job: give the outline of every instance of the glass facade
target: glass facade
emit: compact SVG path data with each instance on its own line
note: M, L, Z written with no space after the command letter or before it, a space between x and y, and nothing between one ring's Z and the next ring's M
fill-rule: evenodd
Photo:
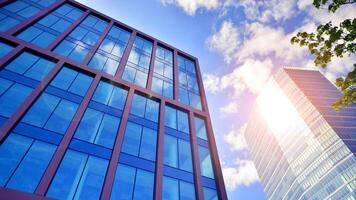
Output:
M17 37L23 40L44 48L48 47L58 36L69 28L71 24L75 22L84 12L74 7L69 4L65 4L60 7L44 17L36 23L32 25L17 35Z
M209 119L208 109L202 105L199 87L202 83L197 73L196 59L179 50L74 1L36 0L16 0L1 3L0 14L0 103L0 199L12 199L14 194L20 200L41 198L68 199L176 199L184 200L207 199L227 199L221 171L214 165L219 165L214 138Z
M245 135L248 145L267 198L272 199L353 199L356 194L356 187L354 179L356 175L356 162L355 153L349 136L344 137L343 130L353 130L356 126L351 123L345 127L348 116L356 116L354 108L346 108L339 112L333 111L331 105L341 94L320 72L316 71L285 68L276 73L269 82L265 91L261 93L257 100L257 104L246 130ZM271 111L275 114L271 117Z
M17 0L6 4L0 8L0 32L5 32L9 30L19 24L23 21L37 14L42 10L50 6L56 2L56 0L41 0L37 1L33 0Z
M78 25L54 50L54 52L74 60L78 62L83 62L86 56L89 52L94 46L98 40L100 36L107 26L108 24L107 22L93 15L89 15Z

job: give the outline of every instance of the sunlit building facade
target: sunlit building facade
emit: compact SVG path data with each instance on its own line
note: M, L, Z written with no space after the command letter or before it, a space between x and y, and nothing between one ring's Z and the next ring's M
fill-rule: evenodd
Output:
M223 200L227 198L198 62L197 58L133 28L72 0L10 0L0 2L0 199L116 199Z
M245 135L249 150L262 183L267 199L304 200L335 199L347 199L354 200L356 196L356 105L342 109L336 113L331 106L341 95L338 89L318 71L289 68L284 68L277 72L270 80L259 96L246 130Z

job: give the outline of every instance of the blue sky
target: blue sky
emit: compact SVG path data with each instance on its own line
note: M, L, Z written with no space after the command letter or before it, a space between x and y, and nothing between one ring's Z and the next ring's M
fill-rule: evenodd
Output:
M336 13L332 15L328 14L326 9L317 10L312 7L311 0L268 0L264 1L242 0L120 0L78 0L82 3L150 35L174 46L199 58L200 65L204 80L211 115L229 198L234 199L252 199L256 200L265 199L262 188L252 162L249 157L244 140L243 132L256 96L260 92L269 76L276 70L283 66L306 67L314 67L312 59L306 50L290 45L290 38L299 30L313 30L319 23L331 21L337 23L356 12L355 6L342 8ZM351 58L333 60L328 69L322 72L331 80L351 69Z

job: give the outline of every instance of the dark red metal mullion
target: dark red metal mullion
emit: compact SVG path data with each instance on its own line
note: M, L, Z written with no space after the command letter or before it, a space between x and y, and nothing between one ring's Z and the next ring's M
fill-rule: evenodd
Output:
M122 116L120 125L115 142L113 149L113 150L106 176L103 189L102 191L101 200L109 200L116 172L117 164L118 164L121 147L129 115L129 113L134 93L134 89L131 87L129 90L124 110Z
M106 28L101 34L99 38L95 44L87 55L84 61L83 62L84 65L87 65L101 44L112 27L114 23L115 22L111 21L110 22Z
M206 118L206 124L207 134L210 152L211 156L211 160L213 165L215 179L218 195L221 199L222 200L227 200L227 194L226 192L224 180L220 163L215 138L213 132L213 130L209 114Z
M38 13L33 16L28 18L21 22L16 26L5 32L7 33L5 34L12 35L20 31L20 30L25 28L30 25L34 22L40 19L44 16L46 16L51 12L60 6L66 1L64 0L58 0L57 2L50 6L46 8L45 8Z
M9 133L16 124L22 117L46 87L62 67L63 63L62 61L59 61L51 71L43 80L32 92L30 95L22 104L16 111L3 125L0 130L0 143L2 143L5 139Z
M214 171L215 179L218 193L220 198L223 200L227 199L227 195L224 182L223 176L218 153L212 125L207 102L203 81L198 60L196 58L195 62L196 66L196 71L201 98L203 111L206 115L206 124L208 140L212 163Z
M193 171L194 177L195 187L196 199L199 200L204 200L202 184L201 173L200 162L198 152L198 145L197 141L196 132L194 121L194 113L191 111L189 111L189 124L190 130L189 128L190 134L190 140L192 152L193 167L194 173Z
M132 48L133 48L133 44L136 36L136 31L132 31L132 32L129 39L126 47L122 57L120 61L119 66L117 72L115 76L115 80L121 80L122 75L124 71L124 69L128 60L129 56L130 53Z
M163 165L164 145L164 122L165 114L165 101L163 98L160 103L159 125L158 134L157 147L156 166L155 184L154 189L154 199L162 199L162 194L163 174Z
M176 49L174 49L173 56L173 74L174 80L173 78L174 83L174 87L173 85L174 91L174 100L178 101L179 99L179 76L178 59L178 53Z
M90 14L90 11L88 10L84 12L80 18L75 21L75 22L71 24L69 28L67 28L64 32L60 34L60 36L55 39L55 40L45 49L50 51L52 50L69 34Z
M154 68L154 64L156 56L157 42L155 39L153 43L153 48L152 50L150 62L149 69L147 84L147 87L146 88L151 91L152 85L153 74Z
M22 52L24 48L24 46L20 44L20 45L17 46L13 49L5 56L1 59L0 60L0 71L4 66L5 68L5 64L14 58Z
M54 155L39 184L35 192L35 194L40 195L45 195L46 192L52 180L61 161L68 147L77 127L78 126L83 115L98 84L99 84L101 77L101 75L96 75L81 103L76 113L61 142L57 148Z

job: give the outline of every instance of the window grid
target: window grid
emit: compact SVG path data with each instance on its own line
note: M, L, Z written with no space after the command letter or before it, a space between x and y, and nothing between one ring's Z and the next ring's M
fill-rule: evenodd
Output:
M74 60L78 62L83 62L86 56L91 50L94 46L102 33L104 31L108 24L107 22L93 15L89 15L54 49L54 52Z
M142 87L146 88L148 76L148 74L150 66L151 55L153 46L153 43L139 36L136 36L134 43L124 70L122 77L123 80L130 82Z
M130 32L123 29L115 25L111 29L104 39L91 60L88 65L91 68L99 70L114 76L116 73L120 61L123 54L125 50L130 36Z
M152 83L152 91L153 91L159 94L168 98L173 99L173 89L174 91L173 82L173 52L160 46L157 46L156 53L154 68L153 78Z
M57 9L47 15L34 24L29 27L20 33L15 37L17 37L23 40L44 48L48 47L58 36L70 27L70 25L74 23L84 12L79 9L74 7L66 3Z
M179 101L187 105L189 105L197 109L202 110L201 100L200 96L200 92L197 78L195 66L194 62L182 56L178 55L179 80Z
M9 30L19 24L26 19L38 13L42 10L51 5L56 1L54 0L46 0L36 1L22 0L19 0L12 2L0 8L0 32L5 32Z

